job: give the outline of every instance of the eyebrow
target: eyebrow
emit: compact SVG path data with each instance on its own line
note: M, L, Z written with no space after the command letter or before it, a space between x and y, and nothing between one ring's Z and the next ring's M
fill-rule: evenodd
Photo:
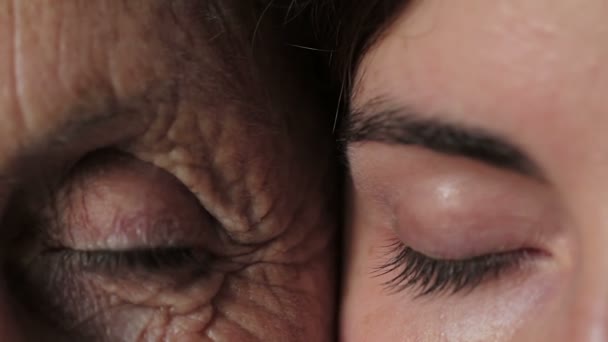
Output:
M33 172L39 177L46 177L49 170L50 165L60 160L72 151L77 150L94 141L96 145L103 147L110 146L142 131L146 128L152 118L158 114L154 109L155 101L160 101L164 99L151 96L150 92L147 88L145 91L134 95L122 98L117 98L103 94L99 95L94 99L86 99L67 108L64 115L65 119L59 121L39 139L31 141L23 145L15 163L19 174L11 176L9 180L18 183ZM0 174L0 182L8 176ZM70 167L60 163L58 168Z
M151 109L152 105L147 93L144 93L122 99L116 99L112 97L105 97L94 102L90 103L81 103L69 109L66 121L56 128L55 133L51 138L49 142L50 146L55 147L62 147L63 145L72 143L76 138L84 134L89 135L92 130L99 129L106 125L115 125L119 123L133 122L136 117L143 120Z
M541 180L545 180L539 167L524 153L513 144L503 138L489 133L483 130L462 125L443 121L435 116L431 118L410 108L402 107L392 107L380 101L353 110L345 121L341 134L341 141L346 144L369 141L378 142L394 145L409 145L422 147L443 154L468 158L494 167L514 172Z

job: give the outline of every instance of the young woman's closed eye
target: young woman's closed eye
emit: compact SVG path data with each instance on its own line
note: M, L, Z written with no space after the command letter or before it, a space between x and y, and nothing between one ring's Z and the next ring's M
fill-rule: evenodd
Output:
M565 1L415 1L346 1L338 24L337 76L346 92L341 133L348 165L347 210L341 321L341 337L346 341L608 341L605 322L608 312L605 245L608 238L606 206L608 185L603 174L608 171L607 152L608 102L603 94L608 85L606 5L595 0L572 3Z

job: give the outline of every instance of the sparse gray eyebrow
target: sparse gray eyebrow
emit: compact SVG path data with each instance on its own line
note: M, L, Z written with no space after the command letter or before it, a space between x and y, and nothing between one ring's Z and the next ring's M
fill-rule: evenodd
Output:
M98 100L93 103L84 103L69 109L70 113L66 116L68 119L56 128L55 134L49 140L50 147L61 147L61 145L73 143L76 137L101 127L109 125L115 126L121 123L137 121L143 126L157 114L154 108L161 99L149 98L147 93L143 93L128 98L118 99L111 97L106 97Z
M155 118L166 113L159 112L160 106L167 110L169 106L173 106L170 91L158 85L132 95L119 98L103 92L96 93L94 97L81 99L76 103L66 106L64 115L60 115L61 120L50 126L49 130L25 142L15 155L14 168L1 177L7 177L15 183L19 183L25 179L41 179L52 178L54 172L65 166L70 167L68 161L73 157L82 152L83 146L88 146L94 149L112 147L118 143L124 142L146 131Z

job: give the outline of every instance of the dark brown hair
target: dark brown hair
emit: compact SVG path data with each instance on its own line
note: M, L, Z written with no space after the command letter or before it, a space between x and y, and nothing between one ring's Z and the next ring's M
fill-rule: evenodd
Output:
M347 100L353 86L353 76L362 58L403 10L413 1L409 0L316 0L313 6L313 17L316 22L317 34L322 43L323 48L332 51L331 66L333 78L339 85L344 96L343 100Z

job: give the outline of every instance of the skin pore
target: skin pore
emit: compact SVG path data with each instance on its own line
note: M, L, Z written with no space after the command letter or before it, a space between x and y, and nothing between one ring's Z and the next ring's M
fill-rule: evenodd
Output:
M243 5L243 1L152 1L66 1L51 4L43 1L0 1L0 211L2 215L0 294L0 340L175 341L324 341L333 338L333 235L335 230L331 125L309 84L276 29L284 19L269 9L261 21L262 2Z
M344 283L340 330L343 341L607 341L608 297L608 248L608 211L607 152L608 102L605 93L608 88L608 45L607 2L599 0L569 1L528 0L466 1L422 0L404 10L366 54L357 69L351 101L351 115L344 131L350 175Z

